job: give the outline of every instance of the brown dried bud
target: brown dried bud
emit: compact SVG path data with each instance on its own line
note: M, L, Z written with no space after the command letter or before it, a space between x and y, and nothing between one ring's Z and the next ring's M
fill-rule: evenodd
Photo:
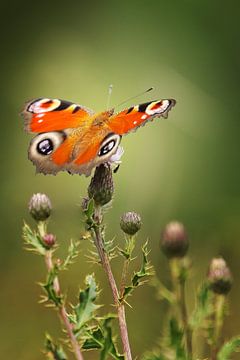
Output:
M220 258L213 258L210 264L207 277L208 277L209 284L211 289L214 293L225 295L229 292L232 286L233 279L229 268L228 267L224 259L220 257Z
M186 231L182 223L174 221L167 224L162 233L161 238L161 248L165 255L169 258L180 257L184 257L188 251L189 243Z
M32 196L29 202L29 211L32 217L37 221L45 221L50 216L52 208L51 202L49 198L45 194L37 193Z
M137 233L140 229L142 224L140 215L134 212L126 212L128 213L124 213L120 219L120 226L123 231L127 234L129 235L133 235Z
M96 204L102 206L110 202L112 198L114 190L114 187L112 175L112 171L110 166L108 163L104 163L97 167L96 169L93 177L88 188L88 194L90 199L93 198Z
M51 249L56 243L56 236L50 233L46 234L43 237L43 242L45 246L49 249Z

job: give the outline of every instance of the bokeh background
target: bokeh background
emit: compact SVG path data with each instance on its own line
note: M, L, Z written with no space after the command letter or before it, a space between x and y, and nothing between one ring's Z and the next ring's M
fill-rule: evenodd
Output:
M87 178L60 173L56 176L36 175L34 167L27 158L27 149L30 138L23 130L22 121L18 114L26 100L43 96L72 100L98 111L106 109L108 84L114 85L111 103L116 104L152 86L156 89L133 102L144 102L152 99L170 97L177 99L177 105L171 112L168 120L159 119L122 140L125 151L121 167L115 177L115 196L112 209L106 216L108 238L115 236L116 243L122 244L123 237L119 228L119 217L124 211L134 210L142 214L143 226L138 238L138 248L148 237L151 250L150 257L158 276L168 282L167 262L159 250L160 231L167 222L175 218L185 223L191 240L190 254L194 264L194 271L188 287L188 303L193 303L193 291L204 278L209 261L213 256L222 255L229 262L235 281L230 296L231 311L224 330L227 337L240 332L239 302L240 298L239 282L240 234L239 216L240 212L240 178L239 155L240 146L239 95L240 70L239 55L239 3L231 0L223 6L217 1L193 1L189 0L173 1L44 1L39 2L27 1L1 1L1 8L1 173L1 238L0 263L1 305L0 348L1 358L26 360L43 359L42 349L45 329L57 338L61 333L56 314L38 304L40 289L36 282L45 279L43 260L24 251L21 236L23 219L31 223L27 210L27 203L34 192L46 192L54 204L54 212L50 224L50 230L56 233L60 244L59 256L64 254L70 238L78 239L83 231L80 203L89 182ZM134 354L139 355L154 346L163 328L163 314L166 306L158 302L153 289L146 286L137 290L131 301L132 308L127 310L130 337ZM88 264L85 255L90 245L86 242L82 242L80 258L69 273L63 273L62 282L72 301L86 274L94 271L103 290L100 301L110 304L111 298L102 270ZM114 262L114 272L121 273L121 262Z

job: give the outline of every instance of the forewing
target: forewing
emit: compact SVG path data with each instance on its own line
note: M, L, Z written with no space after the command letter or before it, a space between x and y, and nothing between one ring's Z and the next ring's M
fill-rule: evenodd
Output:
M68 101L56 99L43 98L39 98L31 101L26 104L21 114L24 118L24 127L27 132L34 133L40 133L54 131L59 131L67 129L76 128L80 126L90 118L94 113L92 110L85 107Z
M168 113L171 109L177 102L173 99L165 99L161 100L153 101L134 106L124 110L116 115L112 115L109 119L108 124L109 128L115 133L122 135L127 134L128 132L136 130L137 128L146 124L146 122L151 120L156 117L161 117L168 118Z

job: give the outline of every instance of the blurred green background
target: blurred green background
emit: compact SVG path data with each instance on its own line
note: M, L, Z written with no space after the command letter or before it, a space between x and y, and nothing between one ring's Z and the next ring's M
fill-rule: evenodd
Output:
M190 254L194 263L194 272L187 291L189 305L193 302L193 291L204 277L210 258L222 254L229 263L235 279L235 284L230 295L231 311L224 330L227 337L240 332L239 304L240 202L240 169L239 165L240 135L239 107L238 102L240 73L239 24L239 2L230 0L223 6L217 1L82 1L1 1L1 8L1 135L1 273L1 335L0 358L29 360L45 358L41 352L45 329L56 337L61 334L55 313L38 304L40 289L36 282L45 279L43 260L24 251L21 238L21 227L24 219L31 223L27 210L27 203L34 192L46 192L55 206L49 230L56 233L61 246L60 255L64 253L70 238L78 239L83 230L80 205L90 179L61 173L56 176L35 175L35 168L27 158L27 150L30 137L24 133L21 119L18 114L26 100L42 96L71 100L99 111L106 108L108 84L114 84L112 100L113 105L152 86L156 89L133 102L144 102L152 99L171 97L177 99L177 105L171 112L168 120L158 119L123 139L124 151L123 162L115 178L115 196L112 210L106 215L108 238L116 236L116 243L122 244L122 235L119 229L119 217L124 211L134 210L142 214L143 226L138 238L138 248L148 237L151 250L150 258L161 280L168 280L167 262L159 250L160 231L167 222L174 219L185 222L191 241ZM153 289L146 286L137 290L131 301L133 308L127 310L130 337L134 355L139 355L154 346L164 326L163 317L166 305L157 302ZM86 274L94 271L100 284L105 289L101 294L101 301L109 305L112 301L102 270L89 265L85 257L90 244L83 242L80 257L69 273L63 274L62 282L72 301ZM115 273L121 273L121 262L113 262Z

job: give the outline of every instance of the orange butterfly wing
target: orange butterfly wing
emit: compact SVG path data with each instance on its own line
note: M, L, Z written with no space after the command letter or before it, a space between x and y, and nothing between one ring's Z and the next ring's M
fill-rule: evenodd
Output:
M127 134L128 132L136 130L139 127L145 125L147 121L151 120L156 117L162 117L167 118L169 110L177 103L174 99L165 99L161 100L153 101L134 106L124 110L116 115L110 116L108 123L109 128L115 133L121 135Z
M36 99L27 103L22 113L25 121L24 124L25 130L28 132L40 133L45 132L56 131L79 127L88 118L94 114L94 112L87 108L73 103L68 101L56 99L40 98L41 99Z
M29 149L29 159L36 165L37 171L47 174L55 174L59 171L66 170L72 173L76 173L89 175L92 169L102 163L111 161L111 157L117 153L121 138L120 136L136 129L155 117L167 117L170 110L176 103L174 99L153 101L135 106L125 110L116 115L112 115L112 110L94 115L93 111L84 107L67 101L55 99L41 98L27 103L22 113L25 120L25 131L30 132L39 133L31 141Z

